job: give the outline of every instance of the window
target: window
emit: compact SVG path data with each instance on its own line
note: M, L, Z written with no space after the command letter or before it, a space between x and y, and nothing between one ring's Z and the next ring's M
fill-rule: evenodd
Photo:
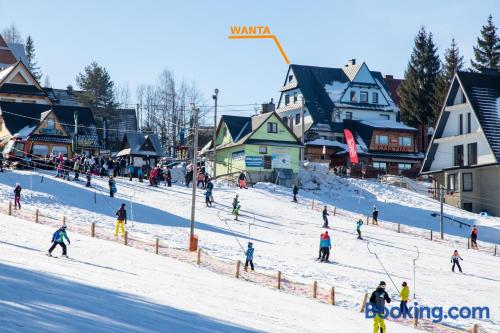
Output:
M460 114L459 117L459 135L462 135L463 133L463 114Z
M264 158L264 169L272 169L272 156L268 155L265 155Z
M462 176L462 190L465 191L473 191L473 180L472 173L463 173Z
M300 124L301 120L301 114L299 113L295 115L295 124Z
M412 144L412 138L410 137L399 137L399 145L402 146L411 146Z
M290 102L290 97L287 93L285 96L285 105L288 105Z
M357 102L356 93L355 91L350 91L350 98L351 102L355 102L355 103Z
M471 112L467 113L467 133L471 133L472 130L471 125L471 113L469 113Z
M22 100L22 103L32 104L36 104L36 100Z
M383 145L387 145L389 143L389 139L387 135L376 135L376 144Z
M387 163L385 162L376 162L374 161L372 165L373 165L373 168L380 169L386 169L387 165Z
M458 188L458 182L457 175L455 174L449 174L448 177L448 185L447 189L451 191L456 191Z
M401 170L410 170L412 167L413 166L409 163L398 163L398 169Z
M291 115L289 118L289 127L292 128L293 128L293 118Z
M293 75L289 75L288 80L288 82L291 82L293 79Z
M464 162L464 158L463 145L456 145L458 146L454 146L453 153L453 160L454 166L463 166Z
M472 203L465 203L464 201L463 205L463 209L468 211L471 212L472 212Z
M270 133L277 133L277 123L272 122L268 122L267 125L267 132Z
M390 116L385 114L379 114L379 115L382 119L389 120L390 120Z
M477 143L470 143L467 145L468 161L468 165L473 165L477 164Z
M58 156L61 152L63 156L67 156L68 154L68 150L67 146L54 146L52 150L52 153L56 156Z
M259 154L267 154L267 146L259 146Z
M363 103L368 103L368 92L366 92L362 91L361 93L360 91L360 102Z
M35 144L32 147L32 153L33 155L42 156L48 156L49 154L49 148L47 145L43 145Z
M295 92L293 96L293 102L296 103L298 99L298 94Z
M372 95L372 103L377 104L378 104L378 94L377 92L373 92Z
M47 121L47 127L45 128L50 129L55 129L55 123L54 119L50 118Z
M353 114L351 113L353 112L345 112L345 118L348 119L352 119Z

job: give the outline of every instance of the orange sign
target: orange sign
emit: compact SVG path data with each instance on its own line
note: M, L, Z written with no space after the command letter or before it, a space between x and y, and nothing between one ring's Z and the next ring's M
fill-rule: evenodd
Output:
M230 29L231 34L229 35L229 39L273 39L280 52L285 60L286 64L289 64L290 62L286 54L280 44L276 36L271 34L270 30L268 26L231 26Z

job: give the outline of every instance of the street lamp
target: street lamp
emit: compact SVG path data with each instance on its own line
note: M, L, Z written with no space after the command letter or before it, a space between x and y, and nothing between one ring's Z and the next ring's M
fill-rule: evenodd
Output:
M196 251L198 246L198 239L194 233L195 214L196 198L196 191L197 187L196 184L197 168L198 160L197 162L198 146L198 121L199 109L194 106L194 103L192 106L192 110L194 113L194 132L193 147L192 170L192 199L190 228L189 251Z
M218 95L219 91L217 88L214 90L214 94L212 97L214 100L214 121L213 138L212 142L213 146L213 173L212 178L216 178L216 164L217 166L216 157L216 140L217 120L217 109Z

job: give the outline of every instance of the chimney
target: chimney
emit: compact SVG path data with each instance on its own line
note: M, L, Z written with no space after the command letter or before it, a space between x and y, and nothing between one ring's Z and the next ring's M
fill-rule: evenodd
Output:
M73 89L72 85L68 85L67 88L67 93L70 95L74 94L73 93Z
M262 106L261 114L273 112L275 111L275 104L273 102L273 98L270 99L272 100L268 103L264 103L260 106Z
M393 78L394 80L393 75L386 75L385 78L387 80L393 80Z
M354 59L350 59L348 60L346 65L345 66L345 67L352 66L356 64L356 59L352 58Z

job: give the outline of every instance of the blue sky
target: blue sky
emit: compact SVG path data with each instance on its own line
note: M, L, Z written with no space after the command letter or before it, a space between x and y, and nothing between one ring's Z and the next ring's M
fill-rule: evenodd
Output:
M267 25L278 38L292 63L334 67L341 67L350 57L366 62L370 68L399 78L403 76L411 52L414 37L422 24L433 33L441 55L454 36L468 64L476 38L489 13L500 27L500 0L464 1L459 0L419 1L384 0L346 1L236 1L196 1L192 0L166 1L143 0L139 1L96 0L78 1L37 1L33 0L17 1L0 0L1 28L15 23L24 35L31 34L36 44L38 61L44 73L48 74L53 87L63 88L73 83L77 73L93 60L106 67L117 84L129 84L134 99L136 85L154 82L164 67L172 70L178 80L194 81L204 94L207 103L212 103L211 94L216 86L220 91L219 104L239 104L260 103L279 96L279 89L285 77L287 66L271 40L231 40L227 38L231 25ZM252 107L240 107L247 110Z

